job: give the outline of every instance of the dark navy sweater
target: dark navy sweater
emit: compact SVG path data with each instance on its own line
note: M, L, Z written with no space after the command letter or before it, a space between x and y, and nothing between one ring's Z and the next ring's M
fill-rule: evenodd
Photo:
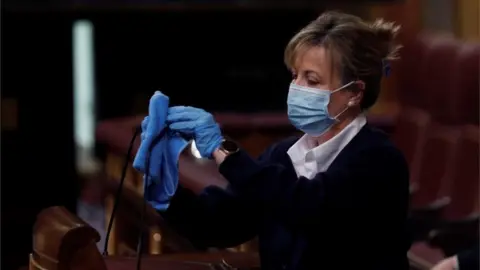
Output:
M480 268L479 255L480 251L479 247L479 243L477 241L476 245L469 250L464 250L466 251L461 252L457 255L458 265L460 270L477 270Z
M338 155L326 172L318 173L313 180L302 177L298 178L287 152L297 139L287 139L272 146L263 153L259 159L253 159L242 151L231 155L219 166L219 172L231 183L227 191L216 187L208 187L198 196L180 187L175 195L167 212L162 214L178 231L200 247L233 247L258 236L262 269L389 269L408 269L407 251L410 245L407 223L409 184L407 163L402 155L383 133L372 128L367 123Z

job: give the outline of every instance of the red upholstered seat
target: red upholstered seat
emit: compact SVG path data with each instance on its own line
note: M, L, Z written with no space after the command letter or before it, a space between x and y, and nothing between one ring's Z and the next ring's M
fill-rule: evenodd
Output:
M425 97L427 108L434 121L445 124L453 124L455 119L451 118L455 115L449 108L451 108L452 97L455 93L454 77L452 73L452 69L455 65L460 46L459 42L453 39L445 38L437 38L432 41L429 47L422 73L420 84L421 82L422 92L426 95Z
M423 167L423 162L427 159L423 157L425 145L431 129L431 123L435 123L450 113L445 111L446 104L450 101L449 95L453 86L452 77L445 74L449 69L443 68L453 65L459 47L458 42L445 38L426 35L420 35L417 39L406 45L403 51L400 74L400 84L399 95L402 103L402 107L393 136L394 141L404 154L410 166L410 180L414 190L420 187L419 181L422 181L420 174Z
M454 167L452 184L449 190L451 201L444 213L444 219L452 221L456 221L467 220L479 216L479 202L480 198L479 189L479 146L479 126L473 125L469 125L463 128L458 147L458 152Z
M420 35L410 42L403 45L405 46L400 51L400 60L398 64L398 96L402 106L411 106L419 108L425 108L426 106L425 97L421 87L422 73L427 51L432 39L432 37L424 35Z
M423 150L421 165L418 181L418 188L412 197L411 205L412 209L439 209L445 206L449 203L449 198L446 190L450 185L455 162L458 140L460 133L458 129L442 125L432 124L428 130L428 134L426 140Z
M437 229L430 232L429 241L430 245L440 247L448 257L470 247L478 240L479 210L479 126L470 125L464 127L458 143L458 149L454 164L454 170L452 174L452 182L448 191L450 198L450 202L445 208L442 213L442 220Z
M463 220L473 216L478 216L479 192L478 193L479 169L479 128L478 124L479 112L479 88L480 60L480 44L467 44L462 45L459 51L455 66L452 84L453 94L449 94L450 100L446 105L445 111L449 111L452 124L456 124L457 130L461 131L461 136L458 143L458 151L454 163L454 170L448 192L451 199L451 203L444 214L445 218L449 220Z
M437 250L430 248L434 245L442 250L444 254L451 255L469 246L478 233L479 199L479 143L478 125L479 105L479 72L480 52L478 44L461 44L457 41L441 38L433 41L428 47L422 73L423 77L421 89L427 97L426 108L430 117L430 122L425 133L422 150L418 150L419 156L413 158L420 161L411 166L412 172L412 181L416 183L418 187L412 197L412 212L416 227L415 236L423 236L428 233L430 246L423 243L415 244L412 248L412 254L416 254L416 259L433 262L432 258L439 255Z
M455 118L459 120L461 124L470 124L479 125L479 100L480 66L480 44L476 43L475 44L467 43L462 46L459 51L456 63L453 70L453 80L455 95L452 96L451 108L446 108Z
M445 193L445 188L448 187L455 159L455 152L459 134L459 130L455 125L461 122L456 113L454 104L457 93L453 75L448 67L454 66L458 61L456 60L460 47L460 43L454 40L446 38L439 38L432 41L429 47L425 62L424 76L422 80L423 90L428 96L427 108L431 117L431 121L429 126L426 131L425 140L420 158L418 180L418 191L412 199L412 204L413 208L438 208L448 203L448 198Z
M420 171L423 149L427 132L430 122L430 116L426 111L410 107L408 108L404 108L398 117L394 133L392 137L393 141L403 153L409 164L410 170L410 179L411 183L414 188L417 184Z

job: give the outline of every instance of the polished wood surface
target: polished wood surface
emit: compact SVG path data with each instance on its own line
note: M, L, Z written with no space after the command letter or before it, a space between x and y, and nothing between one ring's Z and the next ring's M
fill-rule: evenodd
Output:
M142 270L156 269L260 269L258 255L254 253L237 253L225 251L224 252L206 253L197 253L175 254L156 256L146 256L142 257ZM109 257L105 259L108 269L116 269L120 270L127 269L135 269L136 263L136 257Z
M100 238L98 232L83 221L69 212L64 207L52 207L44 210L40 213L35 224L33 235L34 241L29 266L29 270L99 270L114 269L119 270L136 269L137 258L133 256L126 257L118 256L103 257L95 244ZM185 270L190 269L194 270L209 269L259 269L259 259L256 253L233 253L225 251L212 253L193 253L149 256L141 257L141 269L171 269Z
M66 210L66 208L57 206L45 209L38 216L33 231L33 243L32 252L30 256L30 270L42 270L46 269L51 270L78 269L105 270L106 266L95 244L100 240L100 236L97 231L80 219Z

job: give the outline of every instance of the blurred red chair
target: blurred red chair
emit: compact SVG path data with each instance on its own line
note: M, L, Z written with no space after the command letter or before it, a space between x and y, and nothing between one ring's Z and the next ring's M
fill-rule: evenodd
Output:
M454 156L453 170L445 173L450 175L456 181L450 186L442 186L440 191L438 186L433 188L432 197L435 193L440 194L445 198L447 193L450 199L445 202L441 203L444 207L442 214L442 219L444 220L438 229L431 231L429 241L423 241L414 243L409 252L409 259L413 268L425 269L429 269L438 262L445 257L454 255L460 251L473 245L478 238L479 200L479 126L469 125L462 129L456 146L457 150ZM425 201L421 201L413 202L419 204L426 203L428 197L424 197ZM445 164L435 164L440 167Z
M409 164L410 172L411 191L415 192L419 187L425 145L432 120L439 120L431 116L443 117L444 112L439 109L450 101L449 96L452 92L453 80L448 73L454 62L458 49L458 43L451 39L427 35L420 35L417 39L410 44L406 45L403 51L400 74L400 97L402 105L402 109L395 126L395 131L392 137L395 143L404 154Z
M412 107L406 107L408 108L403 108L401 113L398 117L395 126L395 131L392 136L392 138L397 147L401 150L409 164L410 174L411 192L415 192L418 187L418 177L420 172L423 150L428 129L430 122L430 116L426 111Z
M457 86L454 82L454 68L456 64L457 56L461 47L459 41L450 38L440 37L431 41L426 57L422 77L420 81L423 93L427 96L425 98L427 107L426 107L434 121L445 124L457 124L452 119L455 115L454 111L449 110L452 98L456 93Z
M480 47L476 44L464 44L457 48L455 42L446 40L431 46L432 50L429 55L433 60L426 64L429 74L424 82L425 90L429 90L430 100L428 106L432 114L431 122L427 132L424 152L422 158L418 182L418 188L412 196L412 219L416 236L426 236L431 229L438 227L430 233L430 241L417 242L413 244L409 253L409 257L412 263L432 266L446 255L449 256L472 244L478 236L479 197L478 188L479 177L478 172L478 154L479 148L478 141L479 77ZM431 55L444 54L442 59ZM443 67L443 76L437 76ZM447 64L454 56L453 64ZM476 125L464 127L468 123Z
M415 239L424 238L437 222L441 211L449 202L449 197L442 193L442 187L447 186L450 179L459 134L458 129L448 125L459 121L454 121L455 112L452 104L453 98L456 94L454 79L450 69L454 67L460 46L459 42L448 38L439 37L431 40L426 55L421 83L423 92L429 97L426 104L430 117L430 122L425 132L425 140L419 151L419 156L415 157L416 161L412 182L416 184L416 189L412 196L412 219L415 229Z
M424 208L430 204L430 208L438 208L448 205L449 191L446 189L452 185L452 172L455 166L456 153L459 137L465 124L476 124L474 115L478 118L479 110L478 82L479 76L480 49L479 45L465 44L459 47L454 42L448 41L435 47L438 54L444 53L447 58L441 61L451 61L452 54L457 56L454 62L452 75L442 80L446 85L442 89L444 93L440 93L432 99L432 109L438 109L432 113L433 117L429 128L425 146L420 177L420 191L413 197L412 204L413 208ZM437 59L432 61L440 65Z
M421 167L417 184L417 188L411 197L411 220L413 224L415 240L425 240L432 229L436 227L440 219L442 211L447 207L450 202L450 198L445 190L450 186L454 167L459 136L460 134L459 129L433 123L429 127L421 161Z
M453 101L449 103L452 108L445 108L451 112L456 119L460 119L460 124L470 124L479 125L479 103L480 99L479 95L480 73L480 43L466 43L460 48L455 66L453 70L454 74L454 81L456 94L452 96Z
M479 161L479 151L480 147L479 140L479 125L468 125L463 128L458 145L458 151L455 160L453 174L452 172L453 181L447 190L450 198L450 202L446 207L442 215L443 222L439 228L431 233L430 243L434 246L442 248L447 256L454 254L463 249L467 248L472 245L478 237L478 230L480 213L479 204L480 193L479 192Z
M410 107L425 108L425 98L421 84L422 76L422 69L429 45L432 41L432 37L427 35L419 35L418 37L407 43L404 46L400 51L400 60L398 63L398 97L402 107Z
M459 143L459 150L455 165L454 176L454 180L450 189L451 202L447 208L443 216L445 220L453 221L470 220L470 219L479 217L479 177L479 152L480 148L479 139L479 126L475 125L468 125L463 128L461 137Z

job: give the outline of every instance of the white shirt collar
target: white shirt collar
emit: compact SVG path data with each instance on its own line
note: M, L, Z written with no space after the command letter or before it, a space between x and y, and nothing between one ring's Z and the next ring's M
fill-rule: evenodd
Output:
M314 177L318 173L326 171L338 155L343 149L358 133L367 122L365 115L360 114L340 132L325 142L320 145L315 147L313 142L313 138L306 134L299 139L287 152L291 159L298 176L302 175L310 179Z

